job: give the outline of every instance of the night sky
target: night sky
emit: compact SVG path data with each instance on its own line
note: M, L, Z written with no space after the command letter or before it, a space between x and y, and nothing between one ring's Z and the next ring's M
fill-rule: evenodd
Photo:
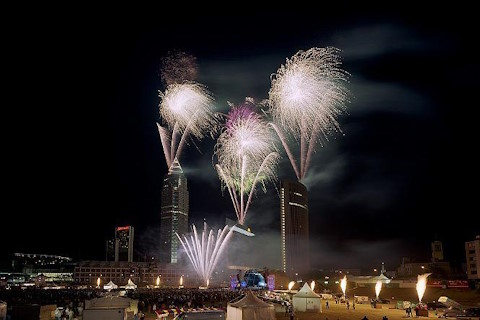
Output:
M197 18L182 19L164 12L146 17L139 22L125 15L36 18L27 22L28 28L13 30L5 39L3 112L3 198L0 260L6 262L14 251L67 255L77 259L104 259L105 239L112 237L115 225L132 224L136 229L136 241L139 251L155 250L159 241L160 191L166 167L156 126L159 100L157 90L162 88L159 72L160 59L171 49L180 49L198 57L198 82L205 84L215 96L217 111L226 112L228 102L241 103L247 95L259 100L269 97L270 77L286 59L302 49L331 46L341 48L344 67L352 76L348 86L352 94L347 114L338 119L345 134L333 135L325 147L318 149L305 183L309 188L312 264L316 267L377 267L384 260L389 268L397 267L403 255L425 260L430 259L430 242L435 239L444 241L446 258L457 263L464 259L464 241L472 240L480 231L476 186L477 142L475 138L479 64L476 50L477 28L467 8L443 10L443 14L387 12L343 12L341 7L333 13L259 13L199 14ZM188 178L190 194L190 222L200 222L205 218L210 225L219 226L234 213L228 194L222 195L219 181L212 164L213 139L207 138L188 147L180 160ZM246 221L257 234L262 253L268 264L278 266L280 262L279 201L277 192L271 184L267 194L257 193ZM295 178L284 152L278 172L280 178Z

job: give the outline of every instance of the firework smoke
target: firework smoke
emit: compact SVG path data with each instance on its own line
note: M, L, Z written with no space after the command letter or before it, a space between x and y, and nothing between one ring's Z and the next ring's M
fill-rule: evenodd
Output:
M168 127L164 127L157 123L158 128L167 164L169 169L175 158L179 159L187 138L191 135L199 139L203 138L206 132L215 132L217 125L217 120L216 116L213 112L213 98L204 86L197 83L191 82L192 83L173 84L167 87L164 93L159 90L159 96L161 100L159 107L160 115Z
M338 54L339 50L335 48L312 48L306 51L300 51L291 58L286 60L286 64L281 66L272 77L272 85L270 90L268 103L274 120L272 126L279 137L299 180L303 179L307 172L315 144L321 138L327 139L330 133L341 131L337 117L345 111L348 100L348 91L345 87L349 74L341 68L341 60ZM280 127L300 142L300 154L299 161L295 159L289 147L285 136Z
M252 196L258 184L266 191L266 182L276 179L275 169L279 156L275 151L274 142L270 129L265 121L254 111L255 105L248 99L244 104L232 108L228 114L226 123L215 147L215 152L218 162L216 168L223 185L229 192L239 223L243 225L251 202Z
M187 235L183 235L183 240L176 232L176 234L197 274L207 286L212 273L226 245L232 234L232 229L226 226L222 229L219 229L215 238L213 229L208 232L206 223L204 223L204 228L200 238L198 235L195 225L192 225L192 233L189 238Z
M197 68L196 57L181 51L176 50L174 51L168 52L167 56L166 56L161 59L160 76L163 84L166 87L173 84L177 84L182 83L186 81L194 81L197 75Z

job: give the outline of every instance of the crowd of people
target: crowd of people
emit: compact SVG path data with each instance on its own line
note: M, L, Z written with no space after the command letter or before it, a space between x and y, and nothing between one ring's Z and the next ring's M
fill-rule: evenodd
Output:
M41 306L48 305L56 305L62 314L67 313L67 320L70 313L73 316L80 314L84 307L85 300L93 299L100 296L98 291L94 290L71 290L67 289L53 290L46 290L34 288L30 288L25 290L18 289L6 290L0 290L0 300L7 302L7 306L10 311L14 307L30 305L37 305Z
M188 308L205 308L209 307L220 308L226 308L228 302L244 294L244 292L240 290L233 291L225 289L210 289L206 290L192 289L185 289L173 289L151 290L140 290L128 293L128 297L138 300L138 307L139 311L150 312L157 310L162 310Z
M127 292L126 296L132 299L138 300L138 319L142 319L140 315L154 312L158 310L162 310L198 308L226 308L228 302L240 297L245 293L241 290L211 289L204 290L183 288L184 289L139 290ZM0 300L6 301L9 309L26 305L56 305L55 315L56 319L71 319L81 314L87 300L100 297L106 293L98 290L46 290L30 288L26 290L4 290L0 291Z

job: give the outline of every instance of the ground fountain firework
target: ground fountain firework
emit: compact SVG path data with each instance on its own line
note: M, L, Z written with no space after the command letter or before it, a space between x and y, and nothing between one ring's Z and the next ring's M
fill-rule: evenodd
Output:
M197 274L202 280L204 285L208 286L210 277L222 254L232 234L233 229L226 226L222 229L218 229L216 236L212 229L209 231L206 223L204 223L204 227L200 237L194 224L192 227L192 233L189 235L183 235L183 240L180 235L176 234L182 245L189 259Z

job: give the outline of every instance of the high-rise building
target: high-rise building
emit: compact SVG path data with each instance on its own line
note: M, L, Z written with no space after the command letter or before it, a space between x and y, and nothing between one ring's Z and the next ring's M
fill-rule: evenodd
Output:
M133 252L134 232L134 228L131 226L125 226L121 227L117 227L115 230L115 260L116 262L120 261L124 261L133 262Z
M475 280L479 280L480 278L480 235L478 235L475 240L471 241L465 243L466 256L467 272L468 279Z
M295 181L283 180L281 184L280 196L281 232L281 242L282 259L281 263L283 271L290 277L297 276L301 276L306 272L310 270L309 249L309 228L308 205L308 193L306 187L299 182Z
M164 176L164 180L161 195L161 233L160 231L161 246L160 261L167 263L178 263L178 251L180 243L175 233L181 235L188 232L189 195L187 185L187 180L177 159L175 159L168 173Z
M106 241L106 250L105 261L115 261L115 239L110 239Z
M444 261L443 246L441 241L434 241L431 243L432 255L432 262Z

